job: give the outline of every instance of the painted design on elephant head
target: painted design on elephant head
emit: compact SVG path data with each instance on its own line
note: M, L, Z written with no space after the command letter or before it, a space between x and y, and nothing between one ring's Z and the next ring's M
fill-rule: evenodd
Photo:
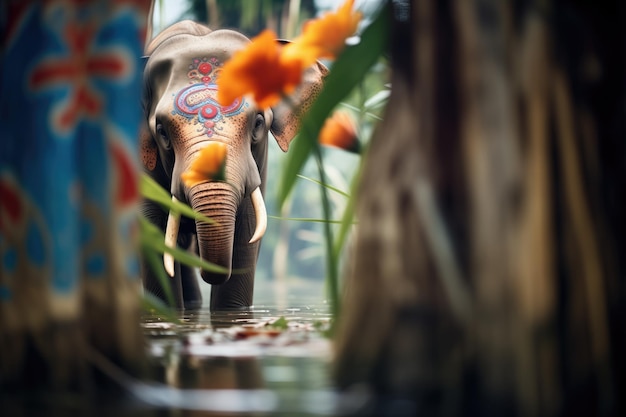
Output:
M225 117L233 116L242 112L248 105L244 100L238 99L228 106L221 106L216 99L217 87L216 83L222 64L218 59L213 57L208 58L194 58L189 66L188 76L192 85L181 89L175 96L173 114L178 114L199 125L198 132L203 132L209 137L213 136L217 123Z

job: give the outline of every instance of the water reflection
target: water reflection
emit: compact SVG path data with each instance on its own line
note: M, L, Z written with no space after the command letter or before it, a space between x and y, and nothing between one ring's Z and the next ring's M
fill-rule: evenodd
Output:
M184 315L181 324L165 322L155 317L145 317L145 327L149 340L151 379L162 385L134 387L136 396L167 415L199 416L232 415L299 415L336 415L336 396L329 378L331 350L330 342L320 332L329 325L330 316L325 305L278 309L266 307L257 307L247 311L212 312L201 310ZM279 331L271 325L282 317L285 329ZM174 414L166 414L167 409Z
M325 306L304 306L278 310L272 307L258 307L248 311L211 313L205 309L181 316L181 323L172 323L154 316L144 316L143 323L148 342L148 372L141 380L129 376L95 351L89 360L105 375L108 386L113 385L112 394L101 390L88 399L47 396L34 404L32 393L17 397L13 396L8 404L0 392L3 415L40 416L66 416L70 415L151 417L248 416L346 416L362 415L360 411L366 409L370 397L365 389L338 395L330 379L331 355L331 342L320 333L329 324L330 316ZM277 332L268 325L282 317L286 319L286 330Z

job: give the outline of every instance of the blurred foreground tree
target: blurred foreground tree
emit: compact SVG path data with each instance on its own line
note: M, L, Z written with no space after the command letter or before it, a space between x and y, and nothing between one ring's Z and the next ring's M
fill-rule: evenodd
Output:
M625 246L626 94L626 8L620 3L598 5L583 1L413 0L393 2L391 46L393 65L392 92L385 116L373 138L365 163L357 205L359 224L344 306L337 334L337 379L343 389L366 385L382 400L369 408L371 415L624 415L626 334L626 258L620 255Z

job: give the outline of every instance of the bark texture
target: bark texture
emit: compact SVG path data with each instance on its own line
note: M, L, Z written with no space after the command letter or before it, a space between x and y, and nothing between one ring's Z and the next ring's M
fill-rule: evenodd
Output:
M353 267L348 275L343 314L338 329L336 372L338 384L347 390L365 383L380 398L367 409L377 415L617 415L625 410L619 394L624 392L624 347L625 261L618 256L624 247L625 106L624 6L591 7L584 2L475 0L447 1L392 1L392 93L384 119L373 138L365 163L357 207L359 222Z

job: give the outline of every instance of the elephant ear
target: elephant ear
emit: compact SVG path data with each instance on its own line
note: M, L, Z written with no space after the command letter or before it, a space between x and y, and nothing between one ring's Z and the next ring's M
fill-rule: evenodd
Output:
M328 74L328 69L319 61L304 71L301 84L290 97L292 101L288 104L283 101L272 108L273 114L273 119L270 130L277 141L280 148L285 152L288 150L290 142L297 134L299 127L300 116L305 114L309 109L321 91L324 77ZM285 44L287 41L278 41Z
M148 124L145 120L141 125L139 134L140 150L140 156L142 164L146 170L150 171L154 171L157 165L158 155L158 149L156 144L149 130Z

